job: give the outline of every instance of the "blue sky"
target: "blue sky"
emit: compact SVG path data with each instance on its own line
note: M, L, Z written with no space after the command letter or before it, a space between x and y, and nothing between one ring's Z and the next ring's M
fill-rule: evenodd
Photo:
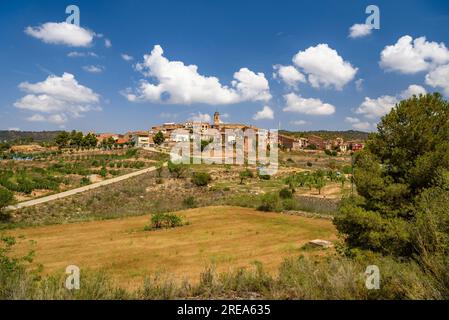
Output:
M449 91L449 3L444 1L168 1L1 1L0 6L0 39L3 45L0 51L0 129L43 130L68 129L123 132L130 130L145 129L162 122L181 122L189 118L205 119L216 111L225 115L222 121L250 123L261 127L300 130L325 129L329 130L352 129L373 130L378 119L397 101L414 93L440 91L447 97ZM77 34L67 34L67 40L56 40L41 29L45 23L63 23L66 19L65 8L72 3L80 8L81 28L94 35L88 43L76 44ZM354 38L349 36L351 26L364 23L367 16L364 9L372 3L380 8L380 30L368 30L368 34ZM280 75L278 65L288 67L284 76ZM122 54L132 56L133 60L125 61ZM105 45L106 38L112 43L110 47ZM157 44L163 50L153 50ZM189 65L198 66L193 72Z

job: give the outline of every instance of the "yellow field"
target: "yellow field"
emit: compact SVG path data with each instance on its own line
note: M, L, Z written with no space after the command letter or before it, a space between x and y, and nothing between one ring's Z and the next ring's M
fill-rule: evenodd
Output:
M198 276L207 266L214 265L217 271L224 271L239 267L250 266L253 261L261 261L268 271L275 271L285 257L302 254L300 247L308 241L316 238L336 240L336 233L331 221L274 213L259 212L249 208L216 206L178 212L191 224L170 230L144 231L144 226L149 224L150 216L142 216L119 219L19 229L10 232L18 239L17 252L23 254L32 249L36 251L35 263L43 264L45 273L64 272L66 266L73 263L82 269L105 270L120 284L129 287L141 282L145 276L158 271L176 279L198 280Z

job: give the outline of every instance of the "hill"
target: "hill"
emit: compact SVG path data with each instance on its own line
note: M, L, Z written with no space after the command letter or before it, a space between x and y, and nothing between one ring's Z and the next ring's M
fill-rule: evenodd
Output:
M53 141L56 135L62 131L20 131L0 130L0 142L21 142L25 143L34 142L49 142Z
M279 133L290 136L301 137L306 137L313 135L319 136L326 140L330 139L334 139L338 137L342 137L345 141L358 140L367 140L369 133L361 131L352 130L342 131L329 131L325 130L307 131L294 131L280 130Z

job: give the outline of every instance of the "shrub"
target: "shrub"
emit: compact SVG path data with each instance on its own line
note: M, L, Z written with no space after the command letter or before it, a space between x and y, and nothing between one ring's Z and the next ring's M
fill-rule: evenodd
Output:
M178 178L182 178L187 170L187 166L186 165L182 163L176 164L170 161L168 163L168 169L171 174L175 177Z
M280 197L279 197L278 193L268 193L264 195L263 195L261 199L261 204L258 206L257 210L262 211L273 211L277 212L282 211L283 207Z
M239 173L240 181L240 185L241 183L242 185L244 180L249 178L253 178L254 175L253 175L252 171L248 170L250 169L246 169L242 171Z
M183 201L183 205L188 208L193 208L197 207L197 203L194 197L192 196L190 196L186 198Z
M153 230L165 228L172 228L182 226L183 224L182 218L174 214L164 213L157 213L152 215L151 220L151 224L150 228L146 227L145 230Z
M82 186L90 184L91 182L89 178L84 176L80 181L80 183Z
M291 198L287 199L283 199L282 201L282 205L284 210L298 210L298 205L297 200L293 199L294 198Z
M99 171L99 175L103 177L106 177L107 173L107 169L104 167L102 167Z
M279 191L279 196L283 199L291 199L293 195L292 191L288 188L284 188Z
M347 165L342 168L342 172L345 174L352 174L352 166Z
M271 178L271 176L267 174L258 174L259 179L262 180L270 180Z
M14 197L12 192L5 188L1 186L0 187L0 220L3 220L9 217L10 216L5 213L5 208L9 205L11 205L14 201Z
M163 168L163 162L158 162L156 165L156 169L157 177L160 178L162 177L163 170L164 166Z
M313 164L311 163L313 162L307 161L307 165L308 167L312 167Z
M192 182L197 186L207 186L210 181L211 181L211 177L209 173L205 172L195 172L192 177Z

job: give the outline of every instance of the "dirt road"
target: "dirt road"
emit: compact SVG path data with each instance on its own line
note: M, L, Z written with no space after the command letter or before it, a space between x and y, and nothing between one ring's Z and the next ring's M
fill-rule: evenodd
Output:
M28 207L66 197L94 189L111 184L121 181L143 174L157 170L156 167L149 167L141 170L126 174L116 177L81 187L55 194L43 197L22 202L10 206L5 209L10 210L14 210L26 207Z

